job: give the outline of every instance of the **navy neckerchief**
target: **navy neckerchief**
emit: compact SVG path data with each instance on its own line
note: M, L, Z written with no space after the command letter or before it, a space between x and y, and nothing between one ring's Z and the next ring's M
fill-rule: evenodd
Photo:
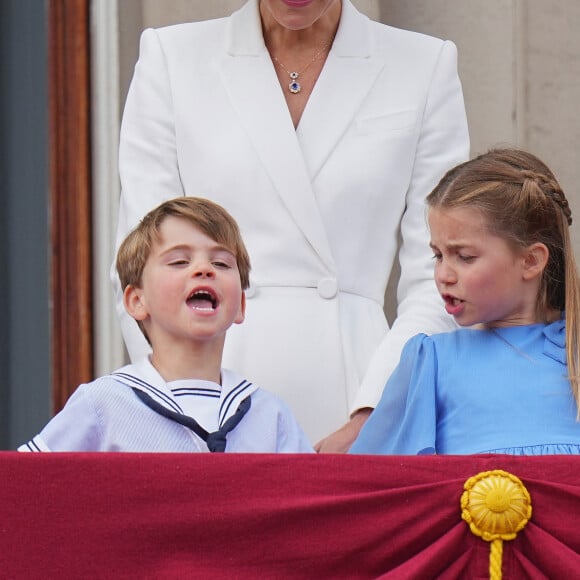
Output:
M173 420L190 429L206 442L210 452L225 452L227 442L226 435L236 427L251 407L251 397L249 396L242 400L236 412L224 422L221 428L217 431L210 433L205 429L193 418L170 410L139 389L131 387L140 400L155 412L169 419Z

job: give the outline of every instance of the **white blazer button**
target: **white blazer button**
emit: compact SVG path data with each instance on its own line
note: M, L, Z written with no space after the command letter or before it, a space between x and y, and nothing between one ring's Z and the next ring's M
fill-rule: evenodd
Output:
M246 298L249 299L253 298L255 296L256 292L256 288L254 285L250 285L245 291Z
M325 278L320 280L317 286L317 290L319 294L322 298L329 299L333 298L337 295L338 291L338 281L334 278Z

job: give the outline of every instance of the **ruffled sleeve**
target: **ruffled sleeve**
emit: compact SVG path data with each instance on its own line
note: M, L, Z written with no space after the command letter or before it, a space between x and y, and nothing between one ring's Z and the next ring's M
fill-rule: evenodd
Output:
M403 350L399 364L386 384L380 401L372 413L352 447L349 453L397 455L434 454L436 449L436 384L437 362L433 341L427 335L419 334L408 341Z

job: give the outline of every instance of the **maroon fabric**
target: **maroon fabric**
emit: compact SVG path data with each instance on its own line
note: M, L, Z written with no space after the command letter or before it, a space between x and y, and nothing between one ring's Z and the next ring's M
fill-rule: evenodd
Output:
M504 580L524 578L572 578L580 569L580 458L565 456L537 457L484 456L396 457L325 455L166 454L24 454L0 452L0 576L4 578L78 577L89 578L164 578L309 579L488 578L489 545L473 535L460 516L460 498L465 480L482 471L503 469L521 478L532 496L532 520L513 542L504 542Z

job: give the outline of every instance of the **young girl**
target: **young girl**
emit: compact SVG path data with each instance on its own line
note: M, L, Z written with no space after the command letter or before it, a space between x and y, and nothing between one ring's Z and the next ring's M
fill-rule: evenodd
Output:
M498 148L450 170L427 198L431 241L435 262L435 280L448 313L465 329L433 336L417 335L406 344L397 369L388 382L380 402L351 448L351 453L432 454L506 453L519 455L580 454L579 402L580 398L580 287L569 234L572 217L565 195L549 168L532 154L516 150Z

